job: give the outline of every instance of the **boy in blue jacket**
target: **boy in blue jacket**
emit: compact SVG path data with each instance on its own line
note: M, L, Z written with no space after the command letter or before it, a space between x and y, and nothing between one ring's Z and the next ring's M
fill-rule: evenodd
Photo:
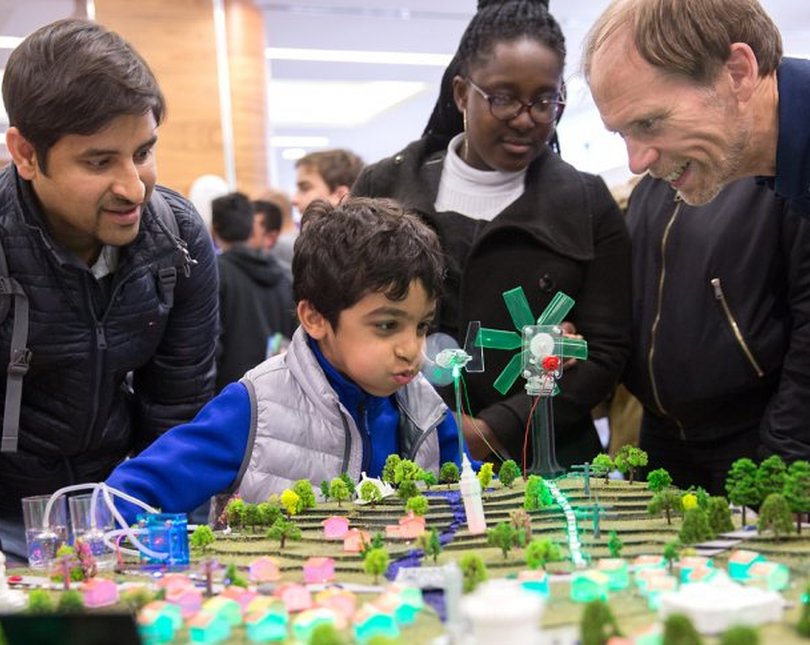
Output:
M105 483L167 512L187 512L218 492L238 490L244 501L257 503L305 478L313 482L327 481L346 471L356 481L364 470L371 477L380 476L386 457L394 452L437 474L440 463L460 461L455 420L439 396L419 372L426 335L433 321L444 278L443 254L435 232L391 200L355 198L334 207L317 201L305 213L293 260L294 290L299 326L286 353L263 362L223 389L191 422L174 427L136 457L118 466Z

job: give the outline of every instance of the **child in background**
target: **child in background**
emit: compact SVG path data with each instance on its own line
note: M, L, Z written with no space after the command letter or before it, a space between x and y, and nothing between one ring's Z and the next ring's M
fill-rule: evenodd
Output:
M433 321L444 275L443 254L434 231L390 199L348 199L336 207L319 200L306 211L295 247L293 289L300 324L286 353L265 361L228 386L189 423L175 427L138 456L118 466L105 483L168 512L189 511L214 494L238 489L244 501L257 503L305 478L317 483L346 472L357 481L364 470L369 476L380 476L386 457L394 452L437 474L441 462L460 462L455 421L440 397L419 373L426 334Z

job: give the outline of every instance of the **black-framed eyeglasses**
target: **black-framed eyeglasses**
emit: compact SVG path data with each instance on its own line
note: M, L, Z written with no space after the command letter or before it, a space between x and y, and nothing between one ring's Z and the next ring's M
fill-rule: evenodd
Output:
M503 94L488 94L467 77L467 82L488 102L490 111L493 117L502 121L511 121L527 110L535 123L550 124L557 118L565 104L564 95L556 94L549 96L543 96L529 102L525 102L515 97Z

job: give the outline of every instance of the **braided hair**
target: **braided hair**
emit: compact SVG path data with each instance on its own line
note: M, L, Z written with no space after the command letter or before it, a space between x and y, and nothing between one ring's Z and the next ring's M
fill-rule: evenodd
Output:
M548 11L549 0L479 0L477 10L462 36L457 51L443 74L438 98L423 134L427 139L427 153L443 150L452 138L463 131L463 117L455 103L453 93L453 78L458 75L467 76L471 67L488 56L497 44L528 37L556 51L563 67L566 55L565 40L559 24ZM556 132L549 145L559 153L559 147Z

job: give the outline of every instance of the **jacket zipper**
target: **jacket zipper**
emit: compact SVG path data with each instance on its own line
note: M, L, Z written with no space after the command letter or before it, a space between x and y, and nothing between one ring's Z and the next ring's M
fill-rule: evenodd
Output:
M362 442L362 465L361 472L366 472L367 474L372 457L371 452L373 448L369 435L368 428L367 410L364 402L362 400L358 405L358 419L361 421L362 425L359 429Z
M727 320L736 339L743 352L759 378L764 377L764 372L750 349L729 306L723 291L720 278L712 278L710 282L713 288L715 297L721 304Z
M651 334L650 347L647 358L648 375L654 399L659 412L675 422L679 430L679 435L682 440L686 439L685 431L680 421L672 415L664 408L656 381L653 362L654 358L657 333L660 322L663 297L663 292L666 276L666 250L671 230L680 212L682 205L680 197L675 196L676 205L672 215L665 229L660 248L661 264L661 269L659 274L656 315L651 328Z

